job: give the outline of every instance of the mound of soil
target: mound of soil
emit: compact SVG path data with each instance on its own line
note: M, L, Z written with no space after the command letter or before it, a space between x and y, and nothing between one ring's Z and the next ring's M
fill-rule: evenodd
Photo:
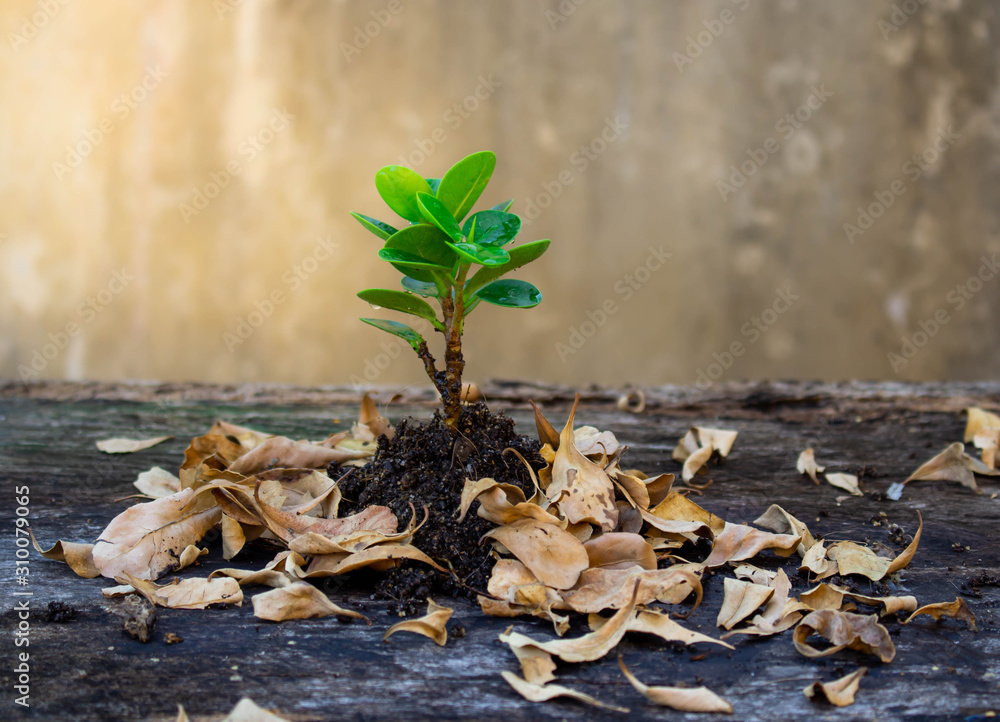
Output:
M480 537L496 525L477 516L475 503L461 524L456 521L465 480L492 477L499 482L517 485L530 497L535 492L526 468L516 455L502 452L509 447L515 449L537 470L545 465L538 453L540 442L517 434L513 420L501 413L493 414L483 402L463 407L457 435L449 432L439 411L425 424L406 419L397 426L393 441L380 436L377 451L371 462L341 482L341 515L351 514L373 504L389 506L404 527L411 517L410 504L416 509L418 522L423 518L423 507L427 507L430 516L412 543L454 573L444 574L419 563L404 561L400 566L377 577L375 592L378 597L395 600L400 613L412 614L423 610L423 600L429 595L463 596L474 599L477 593L484 593L494 563L489 543L480 545ZM329 472L333 479L344 473L333 466Z

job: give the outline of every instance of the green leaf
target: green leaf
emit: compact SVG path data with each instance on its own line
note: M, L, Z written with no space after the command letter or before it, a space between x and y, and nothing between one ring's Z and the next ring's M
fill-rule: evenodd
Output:
M541 301L541 292L532 284L523 280L511 279L503 279L495 281L480 289L475 295L484 301L499 306L519 308L528 308L538 305Z
M414 171L402 166L387 166L378 171L375 180L376 187L380 195L390 208L402 217L416 224L422 220L420 211L416 198L417 193L422 192L432 194L433 192L427 181Z
M517 215L491 209L475 213L466 220L462 230L469 241L484 246L493 246L500 247L514 240L521 227L521 220ZM475 229L475 238L471 237L473 225Z
M457 221L461 221L474 205L490 180L496 164L496 155L489 151L482 151L470 155L456 163L443 177L437 190L437 197L448 209Z
M421 317L430 321L436 326L440 326L433 308L423 299L403 291L384 289L367 289L356 294L363 300L373 305Z
M502 249L497 248L483 247L475 244L465 243L449 243L448 245L464 260L471 263L475 263L490 267L503 265L509 261L509 256L507 252Z
M351 211L351 215L361 223L367 230L386 241L389 237L398 232L396 229L388 224L368 216Z
M528 243L509 249L510 260L502 266L482 268L467 281L464 294L466 302L480 289L504 275L533 261L540 257L548 248L550 241L546 239Z
M425 343L423 337L414 329L402 323L384 319L360 318L361 321L401 338L407 342L415 351L419 351L421 344Z
M410 270L414 269L436 268L450 274L457 259L455 252L448 246L449 237L433 225L419 224L402 229L387 240L383 248L379 253L379 257L390 262L404 274L421 281L431 282L435 279L429 270ZM385 251L397 251L414 258L400 257L389 258L385 255ZM405 267L400 267L397 262Z
M440 183L440 179L430 178L426 179L426 180L431 189L436 194Z
M465 238L456 220L442 202L432 195L420 192L417 196L417 201L424 218L429 222L433 224L457 243L465 242Z
M436 284L432 282L426 282L417 280L409 276L404 276L401 280L401 285L406 289L412 292L425 297L438 297L438 292Z
M495 210L504 212L508 212L514 201L515 200L511 199L507 201L494 206L489 210Z

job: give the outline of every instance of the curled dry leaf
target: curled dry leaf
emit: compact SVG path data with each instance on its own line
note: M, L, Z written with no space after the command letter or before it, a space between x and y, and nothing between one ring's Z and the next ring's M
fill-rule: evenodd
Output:
M431 638L438 646L445 646L448 637L446 624L454 612L452 608L441 606L428 597L428 609L426 614L420 618L405 620L391 626L384 635L383 641L387 641L389 637L397 632L409 632L419 634Z
M587 694L557 684L534 684L523 679L509 671L503 671L500 676L525 699L532 702L544 702L560 697L570 698L600 708L618 712L628 713L630 709L606 704Z
M372 441L384 434L389 440L393 439L395 431L388 419L379 413L377 406L370 392L366 392L362 399L357 426L366 427L372 438L363 437L356 430L353 435L355 439ZM471 393L472 384L463 384L463 396Z
M824 477L830 485L847 491L854 496L864 496L859 487L858 477L856 475L843 473L827 473Z
M799 601L809 609L815 611L826 609L840 610L843 605L843 598L848 590L842 587L836 585L821 583L812 589L802 593L799 596Z
M932 616L936 620L940 620L941 617L946 616L964 621L973 632L977 631L976 618L963 598L957 597L953 602L943 602L925 605L914 611L903 623L908 624L916 617L924 614Z
M93 548L93 562L104 577L115 578L128 574L146 580L154 580L166 573L177 569L181 553L184 549L202 539L205 533L219 521L221 513L217 506L203 507L204 496L199 499L189 487L168 497L135 505L115 517L103 532Z
M628 669L624 663L623 657L619 654L619 665L624 675L633 687L649 701L656 705L668 707L679 711L696 712L732 713L733 709L730 703L720 697L706 687L689 688L656 686L650 687L639 681Z
M697 434L701 445L710 447L719 453L720 457L725 458L729 455L738 435L738 431L705 427L693 427Z
M802 616L801 611L804 606L796 600L789 598L791 584L783 569L779 569L772 578L768 580L766 586L772 588L774 592L761 613L754 616L749 626L742 629L732 631L722 636L725 638L741 634L746 634L758 636L767 636L780 633L792 627Z
M493 529L483 536L499 542L524 564L542 583L556 589L569 589L575 585L581 572L589 567L590 563L587 551L583 544L571 534L557 526L532 519L522 519L511 524Z
M500 636L500 640L514 649L518 647L534 647L568 662L587 662L602 658L620 642L627 630L636 606L638 583L631 591L630 602L619 610L599 629L574 639L563 639L546 642L539 642L517 632L508 632Z
M524 680L531 684L538 685L543 685L555 679L554 673L556 665L550 654L534 647L526 646L512 648L521 665L522 673ZM509 627L507 633L511 632Z
M274 507L263 501L259 494L260 483L253 494L258 509L271 532L286 543L290 542L294 537L307 531L330 536L349 534L355 531L364 530L392 534L396 532L398 521L390 509L383 506L371 506L351 516L333 519L320 519L316 517L285 511Z
M828 609L813 612L804 618L795 629L793 640L796 649L805 656L812 658L828 656L847 648L878 656L883 663L891 662L895 655L895 648L891 640L887 629L879 623L876 615L862 615ZM818 634L828 640L833 646L821 651L805 643L812 634Z
M613 456L619 450L620 445L614 434L609 431L601 431L591 426L580 426L573 431L574 442L578 449L583 455L597 459Z
M686 628L677 622L670 618L668 614L649 611L638 611L628 625L627 631L654 635L667 642L677 642L688 646L698 643L707 643L719 645L731 649L735 647L725 642ZM593 630L598 630L609 620L597 614L590 614L588 618L589 627Z
M714 537L721 534L727 524L724 520L701 507L679 492L670 493L649 512L660 520L671 521L680 521L697 522L706 526Z
M370 566L378 570L384 570L398 566L400 561L406 559L422 562L440 571L447 571L418 548L409 544L387 543L375 546L353 554L338 554L322 555L314 557L303 577L308 578L338 575Z
M33 546L43 557L67 563L71 570L79 576L86 578L94 578L101 575L100 569L95 565L93 558L94 544L57 541L49 550L44 550L39 546L29 526L29 533Z
M797 471L801 474L808 475L818 486L819 482L817 475L825 470L825 467L818 465L815 458L813 448L808 448L801 452L797 460L796 465Z
M124 438L115 438L107 439L96 442L97 448L104 453L113 454L117 454L132 453L149 448L156 445L173 438L172 436L157 437L139 440Z
M967 443L973 441L978 433L985 429L996 429L1000 428L1000 415L990 412L978 407L970 407L965 409L968 417L964 435L964 442Z
M765 549L770 549L780 556L790 556L801 543L801 537L797 535L765 533L746 525L726 523L722 533L716 538L711 554L703 563L705 567L716 567L729 562L749 559Z
M699 473L706 471L704 468L710 459L713 451L712 446L705 446L700 448L688 456L685 460L682 469L682 480L686 482L690 481Z
M181 483L179 478L173 474L159 467L153 467L147 471L140 473L137 479L133 484L142 494L154 498L160 498L172 495L181 490Z
M563 516L572 524L587 522L596 525L603 531L612 531L617 525L618 510L614 502L614 487L608 475L603 468L586 457L577 449L573 432L573 422L579 401L578 393L569 416L560 436L559 446L551 465L551 481L545 490L548 499L558 506Z
M275 715L261 708L248 698L243 698L239 702L233 709L227 717L219 722L289 722L286 719Z
M264 471L277 468L300 469L325 469L332 463L341 463L355 459L367 458L373 455L374 449L351 450L333 449L303 441L294 441L285 437L271 437L250 451L242 455L229 465L229 470L246 476L250 476Z
M922 531L922 517L918 511L919 524L918 529L911 542L897 558L891 559L877 556L871 549L852 542L839 542L832 545L827 551L827 557L837 562L839 575L852 574L859 574L876 581L909 565L918 547Z
M234 604L241 607L243 599L243 593L237 581L231 578L188 578L173 584L161 585L126 574L122 578L151 603L161 607L177 609L202 609L215 604L223 605Z
M909 476L902 484L907 484L912 481L933 480L957 481L966 487L978 492L979 488L975 480L971 463L973 459L966 454L962 443L957 442L950 445L943 451L922 465Z
M336 615L362 619L371 624L369 619L356 611L345 609L335 604L320 590L308 582L297 582L290 585L255 595L251 599L255 617L271 621L283 621L293 619L318 618Z
M651 545L640 534L617 532L603 534L584 543L584 547L588 556L590 568L625 569L636 566L646 569L657 569L656 555Z
M800 536L801 542L796 549L797 553L803 557L812 548L816 541L805 524L778 505L774 504L769 507L767 511L752 523L779 534L791 534Z
M553 451L558 451L560 440L560 434L544 416L538 406L533 400L528 400L534 411L534 415L538 437L540 441L543 445L549 445Z
M730 630L738 623L752 614L772 597L775 591L773 588L750 582L742 581L726 577L724 581L724 600L716 621L717 626Z
M478 497L480 507L477 513L480 517L501 525L510 524L522 519L531 519L563 528L567 527L567 522L553 515L537 504L530 501L526 501L522 490L514 485L499 484L481 493Z
M595 613L608 609L620 609L628 605L638 583L636 604L649 604L655 601L667 604L679 604L694 593L695 601L689 614L701 604L703 590L699 577L689 569L676 565L665 569L647 570L636 567L624 570L608 569L588 569L581 574L578 583L570 590L560 593L561 601L554 607L560 609L570 609L579 613Z
M814 574L817 580L832 576L838 572L838 567L836 562L827 558L827 552L824 542L816 541L803 556L802 563L799 568L808 570Z
M646 405L646 401L644 393L641 389L637 389L626 394L621 395L616 402L616 407L620 410L638 414L644 412Z
M894 596L880 597L875 597L851 593L845 590L845 597L873 606L883 606L883 611L879 614L882 617L901 612L912 612L917 609L917 599L913 596L904 596L898 597Z
M974 438L974 445L978 448L982 450L982 462L990 471L996 471L996 461L998 450L1000 450L1000 428L989 428L981 431L976 434Z
M824 699L835 706L844 707L853 704L862 678L868 673L867 668L861 667L854 672L831 682L825 683L817 681L805 688L803 692L806 697L814 701Z

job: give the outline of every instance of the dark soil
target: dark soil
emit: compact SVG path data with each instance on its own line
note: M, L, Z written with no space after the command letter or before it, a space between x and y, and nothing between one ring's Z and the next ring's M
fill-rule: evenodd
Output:
M526 468L516 455L503 450L515 448L537 471L545 465L538 453L540 442L517 434L513 420L502 413L493 414L483 402L463 407L457 435L450 433L438 411L430 422L420 423L407 418L398 424L393 441L380 436L377 451L371 462L341 482L343 516L375 504L390 507L404 528L411 516L410 504L416 509L418 521L423 518L423 508L427 507L430 516L412 543L454 573L444 574L419 563L404 561L401 566L378 576L374 587L376 596L397 601L397 612L411 614L423 610L423 600L429 595L462 596L472 598L484 592L494 563L489 544L480 544L480 537L496 525L477 516L475 503L461 524L456 523L464 481L491 477L502 483L518 485L530 497L534 490ZM343 473L331 467L331 476Z

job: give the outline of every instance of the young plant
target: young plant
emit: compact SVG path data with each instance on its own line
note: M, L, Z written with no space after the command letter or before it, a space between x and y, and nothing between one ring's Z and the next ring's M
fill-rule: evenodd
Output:
M425 371L442 397L447 426L455 431L459 420L463 369L462 337L465 318L482 302L510 308L530 308L541 302L540 290L526 281L501 278L542 256L551 241L540 240L508 248L520 230L521 219L509 211L513 200L468 215L491 178L497 160L493 152L482 151L460 160L439 179L426 179L405 166L386 166L376 173L376 188L387 205L410 224L399 230L389 224L358 213L351 213L363 226L385 242L378 256L402 273L401 286L406 290L366 289L357 295L369 304L424 318L444 337L444 367L440 370L423 337L412 327L396 321L363 317L362 321L405 340L423 361ZM426 299L436 302L436 309Z

